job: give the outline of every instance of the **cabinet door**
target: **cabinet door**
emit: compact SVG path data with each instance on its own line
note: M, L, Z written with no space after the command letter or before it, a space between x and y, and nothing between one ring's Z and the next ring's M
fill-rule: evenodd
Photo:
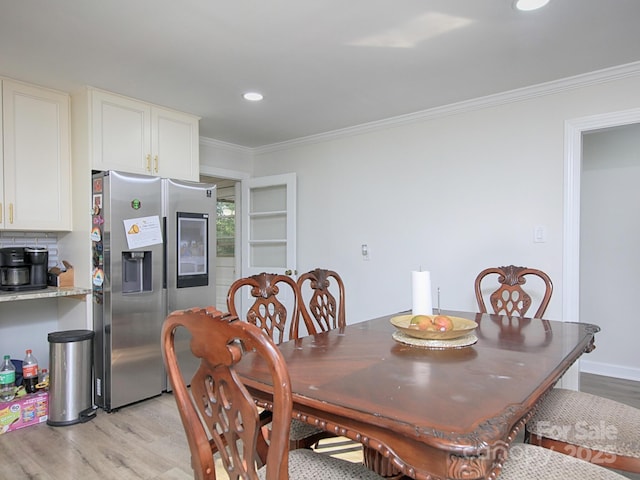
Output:
M3 134L3 122L2 117L4 116L0 114L0 229L3 229L5 226L5 219L4 186L4 173ZM0 107L2 104L2 88L0 88L0 103ZM1 87L3 81L0 81L0 87Z
M69 143L69 96L62 93L10 81L3 81L4 180L4 228L14 230L39 230L44 231L71 230L71 198L70 185L71 177Z
M154 106L151 110L152 118L152 126L151 130L152 140L152 156L153 174L168 178L199 181L199 129L198 118L191 115Z
M145 103L100 91L91 91L92 101L92 137L93 143L92 168L98 170L117 170L125 172L144 174L152 174L150 106Z

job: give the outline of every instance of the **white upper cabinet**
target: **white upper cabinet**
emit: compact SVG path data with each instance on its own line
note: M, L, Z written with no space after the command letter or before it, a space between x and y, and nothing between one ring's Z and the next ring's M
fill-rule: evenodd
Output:
M92 127L92 168L98 170L119 170L134 173L151 174L151 107L147 104L115 95L97 91L92 91L90 96L92 103L91 113Z
M8 230L71 231L71 179L69 121L69 96L64 93L9 80L2 80L2 166L0 184L0 201L3 205L0 209L0 228Z
M152 150L151 155L153 174L168 178L172 178L199 181L199 118L190 115L158 107L151 107L151 142Z
M195 116L172 110L96 89L88 89L88 98L90 110L92 156L91 165L94 170L114 170L195 181L199 180L199 119Z

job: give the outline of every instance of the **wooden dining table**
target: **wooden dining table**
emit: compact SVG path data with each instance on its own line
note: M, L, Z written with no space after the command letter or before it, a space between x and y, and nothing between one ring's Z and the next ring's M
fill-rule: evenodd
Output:
M382 475L390 477L405 476L420 480L445 479L478 479L493 478L498 474L512 444L538 404L572 364L584 353L594 349L594 337L600 328L591 324L505 317L494 315L451 311L444 314L476 320L475 343L461 348L432 348L407 344L392 338L396 329L390 322L391 315L353 324L346 327L282 343L279 347L287 364L292 384L294 418L363 444L365 464ZM240 364L238 371L257 403L267 409L272 409L271 380L265 365L255 356L248 355Z

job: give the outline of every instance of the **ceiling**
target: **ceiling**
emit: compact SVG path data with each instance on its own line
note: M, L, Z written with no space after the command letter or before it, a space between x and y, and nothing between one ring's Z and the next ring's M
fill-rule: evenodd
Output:
M259 147L350 127L640 60L640 0L553 0L541 10L526 13L514 10L511 0L169 0L3 0L0 4L0 75L71 92L86 84L201 116L200 136L247 147ZM256 89L264 94L263 102L251 103L241 99L242 92Z

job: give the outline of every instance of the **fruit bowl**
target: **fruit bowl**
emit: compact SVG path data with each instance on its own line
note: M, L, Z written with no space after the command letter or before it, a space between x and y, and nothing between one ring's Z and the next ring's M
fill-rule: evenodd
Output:
M437 340L456 339L473 332L478 326L476 322L468 319L447 315L453 321L453 329L444 331L432 330L422 330L415 328L410 328L411 319L415 316L411 314L395 316L390 319L391 324L404 333L412 337L424 339ZM436 315L430 315L431 319Z

